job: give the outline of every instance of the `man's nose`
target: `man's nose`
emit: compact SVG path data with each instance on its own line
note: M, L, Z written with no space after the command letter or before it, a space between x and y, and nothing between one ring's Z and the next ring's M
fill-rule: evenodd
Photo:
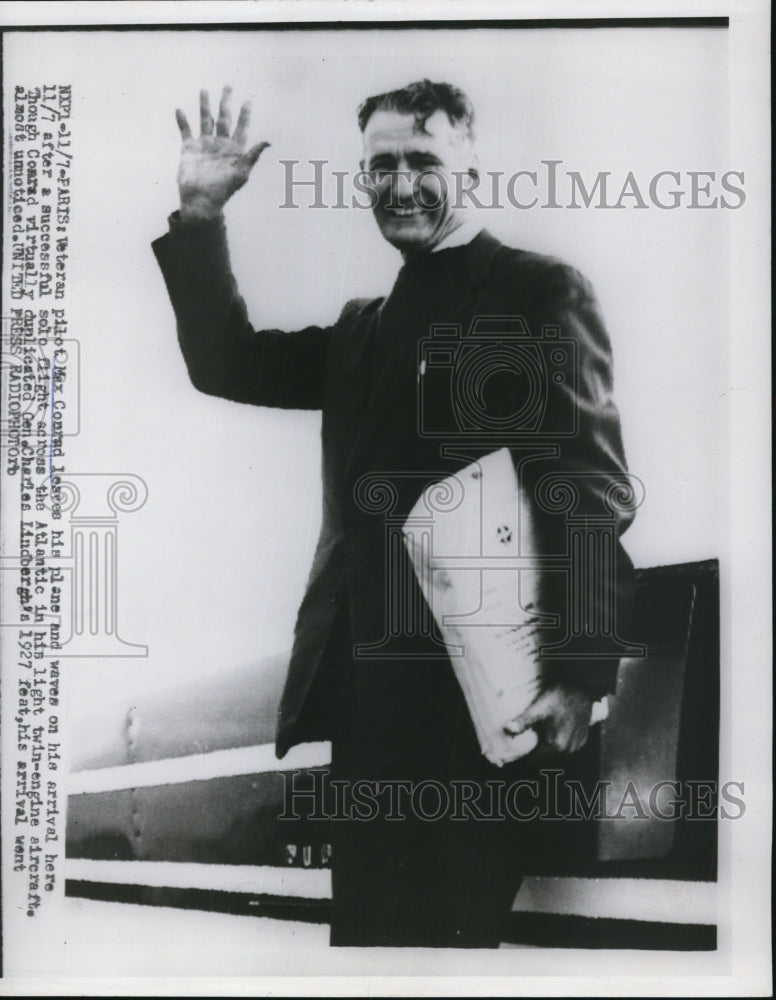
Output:
M408 170L399 170L392 175L391 192L392 199L400 204L407 204L412 201L414 193L413 174Z

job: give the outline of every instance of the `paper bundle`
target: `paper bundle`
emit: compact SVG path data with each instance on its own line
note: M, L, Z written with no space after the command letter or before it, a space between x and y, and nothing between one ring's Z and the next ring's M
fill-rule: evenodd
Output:
M530 564L537 551L529 503L523 501L509 450L505 447L469 465L454 476L428 487L417 501L403 527L404 538L419 584L436 620L467 703L485 758L499 766L523 756L535 748L538 738L532 729L513 737L503 727L525 711L541 690L538 629L543 622L538 613L539 572ZM606 711L605 701L594 706L593 722L602 718Z

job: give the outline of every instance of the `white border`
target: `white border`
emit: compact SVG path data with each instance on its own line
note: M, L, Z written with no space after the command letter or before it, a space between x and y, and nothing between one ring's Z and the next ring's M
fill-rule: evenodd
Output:
M125 995L402 995L421 992L425 995L633 995L770 996L771 677L769 426L770 263L768 258L770 205L769 79L769 6L762 0L724 2L606 2L473 3L432 0L416 6L400 0L284 0L258 3L155 3L2 3L0 13L2 26L69 24L166 23L317 21L605 17L730 16L732 154L747 174L748 207L735 215L732 237L732 462L731 573L722 583L723 608L732 608L732 620L723 616L723 676L737 679L723 690L722 780L744 774L756 776L756 787L747 786L748 822L721 826L721 870L732 891L732 913L719 915L721 944L712 975L704 974L710 956L686 954L682 972L676 955L666 956L659 966L647 956L628 952L631 975L622 975L623 964L600 952L593 973L590 955L552 951L552 969L578 968L575 977L546 975L437 978L366 976L344 978L105 980L1 982L0 994ZM448 956L447 968L464 974L467 956ZM495 955L488 966L498 973L502 964ZM440 966L429 960L429 972Z

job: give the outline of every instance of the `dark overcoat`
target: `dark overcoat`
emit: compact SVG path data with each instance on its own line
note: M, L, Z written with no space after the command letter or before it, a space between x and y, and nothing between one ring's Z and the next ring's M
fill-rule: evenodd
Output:
M335 325L289 332L253 329L231 271L223 221L183 224L174 214L168 233L153 244L175 312L181 348L195 388L238 403L322 411L323 518L319 541L297 621L289 671L280 707L276 747L280 758L296 743L327 734L305 730L303 709L322 660L338 609L346 602L353 642L367 656L439 656L438 637L401 635L392 603L423 600L395 532L424 488L499 447L509 446L523 491L532 504L544 565L543 612L555 615L543 661L548 678L572 679L595 697L613 689L633 568L618 539L634 516L617 412L613 399L611 347L591 287L582 274L555 259L507 247L483 231L467 246L438 251L404 266L388 299L348 301ZM603 549L598 565L571 559L571 550L586 533Z

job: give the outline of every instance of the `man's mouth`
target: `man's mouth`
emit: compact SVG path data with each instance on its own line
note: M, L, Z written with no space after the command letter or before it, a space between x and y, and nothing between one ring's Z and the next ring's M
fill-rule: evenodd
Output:
M422 210L419 206L399 207L392 207L386 206L385 212L390 215L399 218L410 218L422 214Z

